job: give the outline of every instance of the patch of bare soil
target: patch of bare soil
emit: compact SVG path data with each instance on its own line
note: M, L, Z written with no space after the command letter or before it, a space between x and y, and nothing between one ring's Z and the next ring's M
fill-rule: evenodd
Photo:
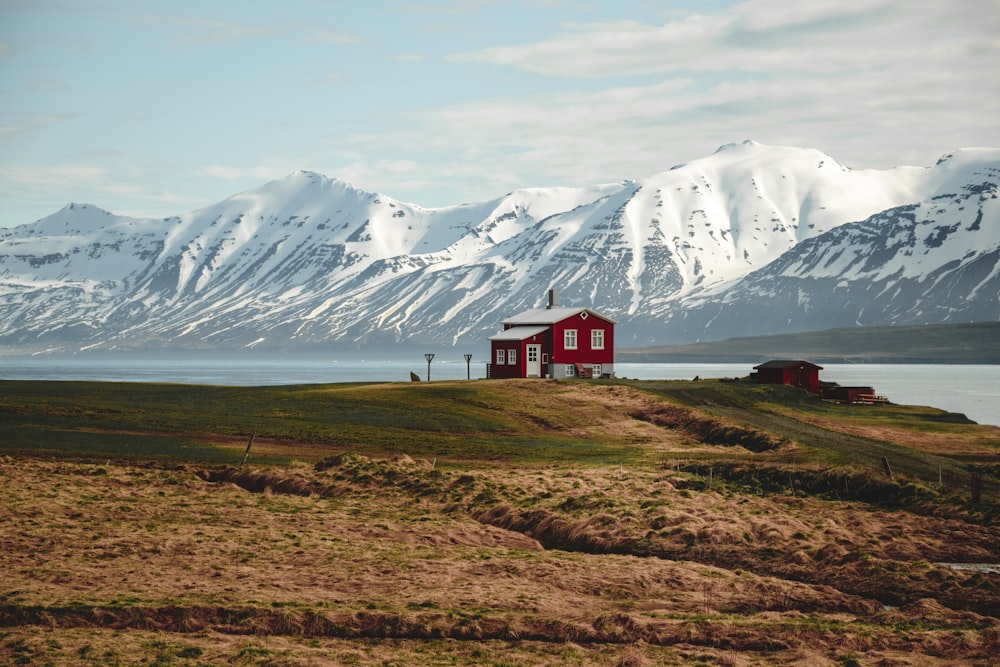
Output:
M559 466L495 470L440 470L423 461L342 455L318 464L267 470L165 468L4 459L0 463L0 567L0 662L75 664L542 664L615 665L704 664L990 664L1000 646L1000 574L954 571L931 561L969 562L995 556L997 533L985 525L874 508L870 504L777 494L756 495L708 484L701 476L672 470Z

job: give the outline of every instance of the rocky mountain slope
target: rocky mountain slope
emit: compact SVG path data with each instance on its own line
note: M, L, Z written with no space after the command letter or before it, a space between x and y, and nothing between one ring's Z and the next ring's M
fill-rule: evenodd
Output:
M747 143L726 145L710 156L640 180L582 188L540 188L515 191L486 202L430 209L355 189L344 182L301 171L197 211L160 220L120 217L90 205L73 204L35 223L0 231L0 347L17 351L104 349L267 349L277 351L319 346L480 345L514 312L541 304L547 288L559 288L564 305L589 305L619 321L618 344L629 347L838 326L1000 319L998 289L1000 149L971 149L955 152L929 168L903 167L884 171L848 169L817 150Z

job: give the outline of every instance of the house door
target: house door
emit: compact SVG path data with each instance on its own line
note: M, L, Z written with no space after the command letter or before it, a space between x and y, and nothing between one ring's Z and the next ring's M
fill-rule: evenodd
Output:
M525 373L527 377L538 377L540 374L540 353L541 345L533 344L526 345L526 364Z

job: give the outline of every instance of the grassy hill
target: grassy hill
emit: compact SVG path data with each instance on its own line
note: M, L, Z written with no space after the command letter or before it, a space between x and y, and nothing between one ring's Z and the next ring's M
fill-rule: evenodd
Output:
M510 381L234 387L80 382L0 382L0 566L0 664L353 665L988 664L1000 643L1000 566L995 566L1000 517L1000 428L971 424L961 416L924 407L836 405L787 387L716 381ZM957 570L942 563L987 564Z
M754 362L776 358L803 358L819 363L1000 363L1000 322L889 327L865 327L843 328L812 332L739 338L694 344L618 350L616 354L619 362Z

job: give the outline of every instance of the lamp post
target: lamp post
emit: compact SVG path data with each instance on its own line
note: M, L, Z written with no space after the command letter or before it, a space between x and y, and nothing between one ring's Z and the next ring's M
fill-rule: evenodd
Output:
M471 380L471 376L470 363L473 355L468 353L463 355L465 359L467 364L467 380Z
M426 357L428 367L427 372L427 382L430 382L430 368L431 362L435 355L434 353L425 353L425 359Z

